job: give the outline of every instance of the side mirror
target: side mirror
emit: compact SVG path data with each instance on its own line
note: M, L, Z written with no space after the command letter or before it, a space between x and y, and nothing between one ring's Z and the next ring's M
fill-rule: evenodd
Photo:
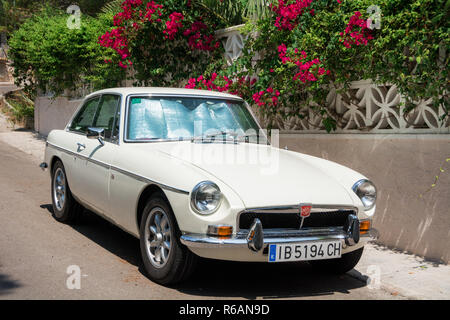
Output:
M103 147L104 144L104 140L103 142L104 136L104 129L102 128L89 127L87 130L87 134L86 135L88 139L97 139Z

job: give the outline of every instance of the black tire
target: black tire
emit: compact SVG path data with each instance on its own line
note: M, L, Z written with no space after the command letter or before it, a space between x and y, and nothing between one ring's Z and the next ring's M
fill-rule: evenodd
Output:
M310 261L310 264L315 268L323 272L334 274L343 274L351 270L356 266L360 259L362 255L364 247L353 251L349 253L343 254L342 257L337 259L321 260Z
M172 285L184 281L191 275L195 268L197 261L197 256L190 251L187 247L180 243L180 238L181 234L172 210L166 199L162 194L158 193L151 197L148 201L143 211L140 226L140 245L142 258L148 277L153 281L163 285ZM164 232L160 230L160 237L158 241L156 235L150 231L150 226L155 220L161 209L167 218L170 231L165 231L170 234L170 250L164 264L157 267L155 264L158 264L156 250L158 250L153 248L155 257L151 257L152 253L148 243L154 241L164 242L165 236L161 241L161 236ZM160 263L163 259L161 257L161 251L159 255ZM146 234L146 227L149 229Z
M67 178L64 167L61 161L57 160L52 169L51 184L51 196L52 200L53 210L52 216L58 221L62 223L71 224L78 222L82 211L82 206L74 199L70 190ZM63 173L64 181L60 184L64 186L64 200L62 204L56 199L55 192L55 176L58 172L58 174Z

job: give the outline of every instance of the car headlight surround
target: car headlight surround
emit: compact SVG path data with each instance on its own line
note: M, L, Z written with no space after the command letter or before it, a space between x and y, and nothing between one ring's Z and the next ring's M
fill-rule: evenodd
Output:
M370 181L366 179L362 179L358 181L353 185L352 189L357 195L361 200L364 206L366 211L371 209L375 206L377 197L377 190L375 185Z
M209 181L202 181L196 185L193 189L191 193L191 205L194 211L202 215L208 215L214 213L219 208L222 201L222 194L219 187L213 182Z

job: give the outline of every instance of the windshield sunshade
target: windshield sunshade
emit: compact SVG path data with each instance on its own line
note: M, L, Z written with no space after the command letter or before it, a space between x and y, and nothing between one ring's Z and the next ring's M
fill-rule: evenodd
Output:
M253 137L259 133L260 128L250 113L245 106L243 102L228 100L197 98L167 98L145 97L132 97L130 101L128 109L127 136L127 140L140 141L160 139L167 140L187 139L202 136L216 132L232 132L240 136L248 135Z

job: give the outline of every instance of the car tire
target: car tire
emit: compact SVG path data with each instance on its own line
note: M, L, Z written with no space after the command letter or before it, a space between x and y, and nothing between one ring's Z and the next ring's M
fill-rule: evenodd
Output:
M79 219L82 211L82 206L74 199L70 190L65 170L62 162L58 160L53 166L52 171L51 195L52 201L53 210L52 215L56 220L63 223L70 224L76 223Z
M343 274L351 270L356 266L360 259L362 255L364 247L353 251L342 255L342 257L337 259L321 260L310 261L310 264L315 268L321 271L333 274Z
M163 285L171 285L185 280L191 275L195 268L197 260L197 256L190 251L187 247L180 243L180 238L181 234L172 210L164 196L158 193L149 199L143 211L140 226L140 245L142 258L148 277L153 281Z

